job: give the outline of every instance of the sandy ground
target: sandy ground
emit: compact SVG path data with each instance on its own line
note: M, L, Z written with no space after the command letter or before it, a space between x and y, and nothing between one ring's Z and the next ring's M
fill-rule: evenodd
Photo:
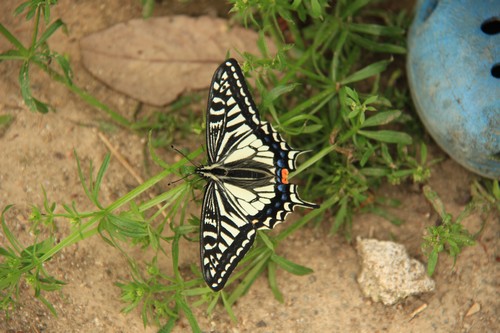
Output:
M275 300L264 277L260 278L251 289L234 307L238 322L232 322L221 306L208 317L202 306L194 311L204 332L498 332L499 294L499 225L497 217L488 221L477 246L465 249L454 266L451 258L441 257L435 277L436 288L435 292L409 298L399 305L385 306L364 298L356 282L360 267L354 247L341 236L327 236L329 221L316 228L304 228L286 240L278 250L280 255L314 269L313 274L301 278L279 270L278 280L285 299L283 305ZM108 150L97 134L100 122L107 119L60 85L51 81L42 73L33 70L33 91L37 97L50 103L58 111L44 115L30 113L21 100L18 81L19 63L0 62L0 113L16 116L13 124L0 138L0 208L10 203L15 205L8 215L8 222L16 235L27 244L35 239L28 231L30 206L43 204L42 185L52 201L63 203L74 201L83 210L91 207L85 199L78 181L73 148L87 166L90 159L98 166ZM58 318L53 317L43 305L31 297L33 292L26 285L21 289L21 306L8 318L0 314L0 332L156 332L156 327L144 328L138 310L126 315L121 313L120 290L113 285L117 280L131 278L125 259L96 236L65 249L47 265L51 272L68 283L62 291L48 296L58 312ZM51 40L51 48L70 56L77 83L127 117L131 117L137 104L134 100L110 90L90 76L81 66L77 41L83 36L129 19L140 17L141 9L136 1L75 1L63 0L53 9L53 17L60 17L68 24L69 36L59 33ZM378 217L370 215L355 216L353 235L388 240L393 239L405 245L411 256L424 261L420 246L423 229L435 222L436 216L418 188L411 185L386 186L377 193L401 200L401 208L390 211L407 222L403 226L397 227ZM449 211L456 215L463 209L469 197L469 186L474 176L446 157L444 161L433 168L430 184L440 195ZM119 129L104 133L136 170L145 177L143 158L144 138ZM102 197L104 202L111 202L137 185L123 166L113 159L103 187ZM166 15L173 12L187 14L218 14L224 6L207 6L204 1L195 5L166 2L158 7L158 15ZM28 38L31 26L11 15L17 1L5 1L0 4L0 21L17 35ZM197 245L182 243L181 265L198 263ZM470 216L463 224L474 233L480 226L479 216ZM184 317L174 331L183 332L190 328ZM465 315L476 303L480 310L470 316ZM62 238L68 230L68 226L60 225L59 232ZM434 156L444 156L437 148L431 147ZM7 44L0 39L0 50L6 50ZM412 313L421 307L425 308L412 319ZM3 247L7 239L0 233L0 243ZM164 153L163 159L173 160L172 154ZM203 141L202 136L190 139Z

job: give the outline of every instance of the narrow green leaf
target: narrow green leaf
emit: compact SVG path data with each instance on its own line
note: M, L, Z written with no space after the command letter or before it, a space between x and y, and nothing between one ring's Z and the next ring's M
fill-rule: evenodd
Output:
M493 196L497 199L495 200L500 201L500 181L498 180L494 180L492 184L492 190ZM499 203L500 205L500 202Z
M295 275L299 275L300 276L312 273L314 271L313 270L309 268L292 262L288 260L273 253L271 256L271 260L273 261L285 270Z
M12 205L7 205L3 210L0 216L1 223L2 225L2 229L3 233L8 240L11 245L13 246L15 251L20 254L22 251L23 246L22 246L14 235L10 230L7 225L5 221L5 215L8 210L14 206Z
M44 114L48 113L51 109L46 103L44 103L37 99L33 97L33 100L35 104L36 111L40 112L40 113Z
M456 242L459 246L463 247L464 246L471 246L475 244L475 242L471 235L470 236L468 232L461 224L457 224L461 227L456 232L451 234L449 240L450 241Z
M423 190L424 195L426 198L432 205L434 209L439 215L443 221L446 219L447 214L443 203L436 192L432 190L432 188L428 185L424 185Z
M447 241L449 248L449 252L452 257L456 257L460 252L460 248L458 244L453 240L452 239L448 239Z
M12 123L15 118L13 115L7 114L5 115L0 115L0 136L4 133L3 131L7 130Z
M346 93L344 94L347 96L355 102L357 103L355 104L360 104L359 96L358 95L356 91L351 88L347 86L346 86L342 88L342 91Z
M376 177L378 178L387 176L389 174L389 170L384 168L368 167L364 168L363 167L360 171L363 175L367 176Z
M198 287L200 288L195 288L189 289L182 291L182 295L191 297L194 296L198 296L207 294L211 290L207 287Z
M226 311L232 320L233 322L237 322L237 319L232 309L231 305L228 301L226 297L226 293L222 291L221 295L224 307Z
M366 119L361 126L363 128L368 127L379 126L387 124L398 118L401 114L401 111L397 110L393 110L395 111L390 111L378 112L374 115Z
M77 169L80 182L82 186L87 197L88 198L92 201L92 197L90 189L87 185L85 176L81 167L80 160L79 158L76 150L73 150L73 153L75 157L77 164Z
M330 233L331 234L335 234L345 222L347 214L347 206L348 200L347 202L347 197L343 197L340 201L339 206L340 204L339 210L338 210L336 215L335 216L334 223L331 228Z
M63 21L60 19L58 19L48 26L38 40L35 45L35 49L39 47L47 41L57 30L65 25Z
M307 114L300 114L287 119L286 121L281 122L281 128L284 128L289 127L297 123L301 124L302 126L305 122L309 121L313 122L317 124L321 124L323 122L320 118L313 115Z
M424 166L427 160L427 148L426 144L422 141L420 147L420 163Z
M189 323L191 327L193 333L200 333L202 332L197 322L195 317L187 303L181 295L177 294L176 294L175 298L176 304L180 307Z
M223 293L215 293L215 296L207 307L207 313L210 314L211 314L213 310L217 304L221 294ZM208 286L207 289L209 289Z
M143 8L142 11L142 16L143 18L147 18L151 17L152 14L154 9L155 1L156 0L144 0L146 1L142 1Z
M46 113L49 111L49 107L44 103L33 97L31 91L30 85L29 68L29 61L24 61L21 67L19 75L19 79L21 91L21 94L26 105L32 111L37 111L41 113Z
M30 110L32 111L36 111L36 107L35 103L31 94L30 84L29 71L29 62L25 61L22 65L20 70L19 79L21 91L21 94L25 103Z
M306 100L302 103L298 105L291 110L284 114L280 117L280 121L283 122L298 115L303 114L307 109L316 107L319 105L323 105L334 97L336 93L336 88L332 86Z
M348 26L348 30L352 32L357 32L371 35L380 36L387 36L391 37L404 36L405 30L399 27L391 26L386 26L374 24L350 23Z
M293 178L293 177L317 162L330 153L335 150L335 146L327 146L320 151L309 159L303 163L294 171L289 175L289 179Z
M267 39L264 31L260 29L257 41L257 44L258 48L262 55L266 56L266 58L269 54L269 49L267 43L268 40Z
M378 95L374 95L367 97L363 104L364 105L369 105L374 103L378 101ZM367 107L368 110L373 111L375 110L371 107Z
M19 15L27 8L32 4L32 1L25 1L25 2L21 4L17 7L15 8L14 13L15 16Z
M361 167L364 167L370 158L374 155L375 151L375 148L372 144L371 146L368 142L367 146L368 146L365 152L363 153L362 157L359 162ZM361 170L362 172L362 169Z
M279 289L277 282L276 269L276 263L272 261L270 261L268 265L268 277L269 285L271 289L276 300L277 300L281 303L285 302L284 301L283 295Z
M159 166L165 169L171 169L170 165L166 163L157 155L153 145L152 134L153 134L153 130L149 130L148 135L148 142L147 140L148 150L150 155L153 161L154 162Z
M13 258L14 256L15 258L15 253L11 251L8 251L6 248L0 247L0 256Z
M264 97L264 99L262 103L263 104L263 108L268 108L275 100L281 96L281 95L286 94L292 91L298 86L301 85L298 83L294 83L296 84L284 85L279 85L270 90Z
M373 0L355 0L353 1L349 1L347 6L346 7L342 12L342 18L344 19L351 16L359 10L371 2Z
M438 260L439 253L437 249L433 249L431 253L429 255L427 266L427 274L428 276L432 276L435 270Z
M318 0L311 0L311 16L316 19L321 17L322 15L322 9L320 4Z
M300 5L301 5L302 1L303 0L293 0L293 3L291 5L291 9L296 10L297 10Z
M37 7L35 6L30 6L28 9L28 10L25 17L27 21L32 19L34 17L37 12Z
M356 34L350 34L349 36L353 42L366 49L373 52L389 53L398 54L405 54L406 52L405 47L397 45L392 44L382 43L368 39Z
M310 125L307 125L300 130L300 134L308 134L315 133L319 131L323 128L323 125L319 124L314 124Z
M259 232L259 236L262 240L266 246L268 248L272 251L274 252L274 245L266 233L262 232Z
M92 194L94 199L94 202L97 203L99 202L98 198L101 185L104 175L109 166L111 155L112 154L108 153L105 156L100 168L99 168L93 188Z
M12 60L24 60L25 58L24 54L17 50L8 50L0 54L0 63L1 61Z
M388 130L372 131L359 130L358 133L368 138L376 140L381 142L399 144L408 145L412 144L412 140L411 136L406 133Z
M391 175L397 178L403 178L414 174L414 170L410 169L406 169L408 170L399 170L392 172L392 174Z
M174 329L177 318L171 317L170 316L166 324L159 329L158 333L169 333Z
M383 143L381 145L381 155L386 164L390 167L393 168L394 164L394 161L389 151L387 144Z
M46 299L40 295L37 298L47 307L54 317L58 318L57 312L52 304Z
M51 1L45 1L45 7L43 11L44 15L44 19L45 25L48 25L50 21L50 15L51 11L50 7L51 5Z
M133 238L133 239L147 237L148 235L148 231L145 223L127 217L122 214L118 216L110 213L107 217L112 226L116 228L116 230L107 230L111 233L114 231L118 231L122 235L126 237Z
M360 81L383 72L392 61L392 59L388 60L384 60L373 63L350 75L341 81L341 85L346 85L351 83Z
M72 84L72 80L73 74L69 61L63 56L55 52L54 57L55 59L63 71L65 79L66 79L66 83L71 85Z

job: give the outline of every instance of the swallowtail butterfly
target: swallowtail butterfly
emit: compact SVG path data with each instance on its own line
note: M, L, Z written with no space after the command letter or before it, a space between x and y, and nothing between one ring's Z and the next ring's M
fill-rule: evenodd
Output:
M213 76L208 99L206 131L207 154L208 165L197 168L197 173L208 181L206 187L202 206L200 240L201 266L204 278L209 287L215 291L222 289L231 273L253 244L258 229L271 229L278 223L282 222L295 206L318 208L316 204L304 201L299 198L296 185L288 184L288 172L295 170L295 160L301 152L291 148L269 123L260 120L258 111L245 82L242 72L236 60L228 59L218 67Z

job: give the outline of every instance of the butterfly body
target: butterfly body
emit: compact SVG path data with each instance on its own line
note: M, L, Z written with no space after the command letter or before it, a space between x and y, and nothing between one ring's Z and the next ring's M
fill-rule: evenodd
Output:
M207 165L197 168L196 172L207 180L201 217L200 244L201 265L204 278L211 289L216 290L222 289L232 271L250 248L253 243L258 229L272 229L274 225L283 221L296 205L315 209L317 205L303 201L298 196L296 186L288 183L288 173L295 169L295 160L301 152L292 149L272 127L269 123L260 120L257 109L244 80L240 67L235 59L227 59L216 71L212 80L208 101L206 138L208 161Z

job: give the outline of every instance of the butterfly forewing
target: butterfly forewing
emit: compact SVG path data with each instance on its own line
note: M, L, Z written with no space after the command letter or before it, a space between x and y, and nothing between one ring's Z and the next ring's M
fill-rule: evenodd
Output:
M214 73L209 94L207 117L207 145L208 165L198 168L197 172L208 181L205 191L201 220L200 249L203 275L208 285L214 290L222 289L232 271L250 248L254 240L257 229L272 229L276 223L282 222L296 205L313 208L318 206L300 199L295 185L288 184L287 174L295 169L295 161L300 152L292 149L268 123L260 120L257 109L244 80L240 67L235 59L227 59Z
M209 163L213 163L217 161L221 161L225 154L231 151L232 147L240 142L251 133L253 129L260 125L256 107L251 97L238 64L235 60L229 59L217 69L212 80L208 103L206 136L207 140L207 147Z

